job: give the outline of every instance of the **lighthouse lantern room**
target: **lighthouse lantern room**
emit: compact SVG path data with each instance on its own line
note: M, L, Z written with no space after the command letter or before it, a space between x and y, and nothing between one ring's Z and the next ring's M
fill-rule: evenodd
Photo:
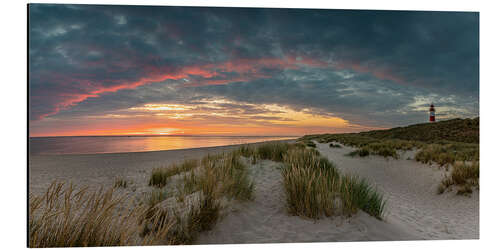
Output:
M429 121L431 122L435 122L435 109L433 104L432 103L429 110L430 116Z

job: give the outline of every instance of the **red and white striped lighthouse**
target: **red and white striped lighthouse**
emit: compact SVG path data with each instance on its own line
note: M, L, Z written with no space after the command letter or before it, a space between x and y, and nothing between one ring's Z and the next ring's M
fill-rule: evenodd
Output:
M429 121L431 122L435 122L435 111L434 106L432 103L429 110L430 116Z

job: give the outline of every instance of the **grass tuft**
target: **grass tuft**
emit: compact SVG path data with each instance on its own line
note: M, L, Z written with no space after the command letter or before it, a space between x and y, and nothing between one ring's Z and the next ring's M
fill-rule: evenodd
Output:
M361 157L365 157L369 155L370 155L369 149L368 151L366 148L360 148L362 149L355 150L345 155L353 157L357 156Z
M115 179L114 187L117 188L127 188L128 184L128 181L122 178L119 178Z
M178 165L174 164L168 167L166 167L154 168L151 175L149 182L149 186L154 186L159 188L164 187L167 183L168 178L175 175L192 170L198 166L199 162L198 160L186 160L180 165Z
M350 215L360 209L377 218L381 219L385 208L385 201L382 195L375 190L363 179L353 176L342 176L334 164L327 159L318 155L315 151L308 149L295 148L288 151L284 159L285 165L282 170L289 212L294 215L304 216L316 219L322 216L330 216L341 213Z
M107 190L101 189L92 192L85 188L77 190L71 185L53 182L48 188L45 194L40 196L30 195L29 200L29 247L79 247L140 245L165 244L165 237L171 229L172 221L152 215L152 226L157 228L156 232L143 237L138 234L144 225L140 223L147 210L144 206L133 206L126 196L115 197L113 187Z
M442 193L449 189L451 189L454 185L458 186L457 195L467 195L472 193L472 187L479 187L479 162L466 163L464 162L455 162L450 176L445 176L438 187L438 194Z

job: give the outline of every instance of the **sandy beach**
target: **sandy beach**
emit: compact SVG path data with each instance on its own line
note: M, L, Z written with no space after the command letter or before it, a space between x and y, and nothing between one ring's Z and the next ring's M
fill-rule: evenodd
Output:
M317 144L317 148L322 155L328 157L343 173L352 173L368 179L387 199L387 211L382 221L375 218L361 211L349 218L341 216L314 220L287 214L285 195L278 163L267 160L261 160L249 165L251 177L255 185L255 197L253 201L231 203L231 207L225 209L222 217L212 230L201 233L194 244L259 243L357 241L464 239L479 239L479 195L476 190L470 197L458 196L454 193L436 194L436 189L445 171L434 166L424 165L408 158L412 158L415 152L408 152L399 159L388 159L378 156L370 156L366 158L353 158L344 155L354 149L347 147L329 149L328 144ZM238 145L216 147L148 152L78 155L31 156L29 162L29 184L30 192L40 194L55 180L71 182L79 186L100 187L111 187L118 176L132 182L126 190L140 195L150 190L147 181L153 168L164 166L184 160L200 158L207 155L236 149Z
M131 181L137 189L147 185L147 181L153 168L162 167L166 167L174 163L179 163L187 159L199 159L208 154L215 154L230 151L237 148L242 145L230 145L223 146L196 148L173 150L142 152L110 153L96 154L34 155L30 155L29 164L29 190L31 193L38 194L45 191L52 181L63 181L70 182L79 186L88 186L91 188L96 188L102 186L107 187L112 186L116 178L120 177ZM252 143L252 145L257 145L266 142ZM280 142L290 142L295 140L284 140Z

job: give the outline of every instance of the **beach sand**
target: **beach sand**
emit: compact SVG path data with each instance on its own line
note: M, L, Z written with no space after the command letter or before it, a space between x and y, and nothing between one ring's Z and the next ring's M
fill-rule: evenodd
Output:
M242 145L229 145L223 146L157 151L143 152L108 153L98 154L77 154L73 155L69 154L57 155L30 155L28 167L29 175L29 192L35 194L43 194L53 181L64 181L79 186L87 186L90 188L109 187L113 186L116 178L122 178L132 182L133 187L143 190L147 187L152 168L162 167L166 167L174 163L180 163L186 159L200 159L208 154L215 154L223 152L232 151ZM296 140L283 140L280 142L292 142ZM251 143L251 145L257 145L265 142Z
M353 173L366 178L380 190L388 200L386 214L382 222L361 211L352 217L347 218L341 216L315 220L288 215L286 208L286 202L279 169L279 163L268 161L259 161L254 165L249 166L252 179L255 183L255 200L246 202L232 202L230 207L224 210L222 218L211 231L201 233L194 244L259 243L357 241L382 240L458 239L479 239L479 196L476 190L471 197L458 196L453 193L436 194L437 187L444 173L443 169L418 163L406 157L412 157L413 152L409 152L398 160L374 156L363 158L351 158L344 155L353 149L347 147L339 148L329 148L327 144L317 144L320 152L332 161L345 173ZM29 160L29 187L31 193L42 194L54 179L71 182L79 186L88 186L92 188L113 186L115 179L119 176L133 183L126 190L138 195L146 194L150 189L147 185L151 170L156 167L165 166L187 159L201 158L207 154L213 154L236 149L238 145L165 151L84 155L31 156Z

